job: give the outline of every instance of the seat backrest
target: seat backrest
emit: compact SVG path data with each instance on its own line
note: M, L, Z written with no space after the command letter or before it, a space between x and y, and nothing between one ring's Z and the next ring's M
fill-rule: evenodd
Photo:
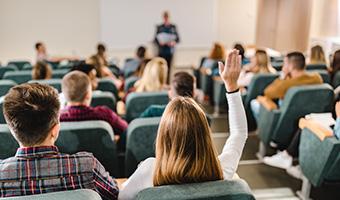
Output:
M55 79L62 79L64 75L66 75L69 71L69 69L60 69L56 70L53 70L52 74L52 78Z
M21 61L17 60L19 61L11 61L7 64L9 65L13 65L16 66L18 70L22 70L24 65L27 64L31 65L30 64L30 63L31 62L27 61L22 60L24 61L19 60Z
M257 98L257 96L262 95L266 87L274 81L280 75L276 74L272 74L268 73L264 74L260 73L262 74L256 74L252 79L248 87L246 96L244 100L244 104L246 109L248 109L250 106L250 101Z
M126 105L126 120L129 122L138 117L139 117L142 112L151 105L163 105L167 104L169 100L167 92L133 92L135 93L131 93L127 96Z
M304 175L314 186L320 186L324 182L330 181L331 182L340 182L340 140L334 137L328 137L321 141L312 131L305 127L302 131L300 143L299 148L299 163L302 171Z
M135 83L139 78L135 76L131 76L129 77L125 80L124 91L126 92L130 91L128 90L133 87Z
M306 65L306 70L327 70L327 65L325 64L310 64Z
M8 71L3 75L3 79L7 79L12 80L18 84L21 84L27 82L32 79L32 75L31 71Z
M17 84L14 81L10 80L0 80L0 96L2 96L6 95L10 88L11 88Z
M92 97L91 106L95 107L96 106L106 106L111 109L111 110L116 111L116 99L114 95L110 92L97 91L99 92L94 91L92 95Z
M127 134L127 139L125 159L125 176L128 177L136 170L139 163L147 158L155 156L155 141L160 120L160 117L153 118L139 118L134 120L129 124Z
M110 92L114 95L117 100L118 98L118 91L115 85L113 80L111 79L105 78L101 78L103 79L98 79L98 85L97 90L103 91Z
M307 71L313 73L318 73L321 77L323 79L323 83L331 84L331 78L329 72L326 70L309 70Z
M289 144L294 134L298 128L298 122L300 118L308 114L312 113L316 113L331 112L333 103L334 94L331 86L327 84L320 84L318 85L307 85L294 87L288 90L282 103L280 110L281 110L281 114L274 129L272 136L272 140L278 144L280 148L286 148Z
M82 151L86 151L92 153L101 163L110 174L115 177L119 176L118 171L118 164L116 148L116 144L114 140L114 135L113 131L111 127L107 122L103 121L83 121L79 122L62 122L58 140L55 142L61 152L65 153L72 154Z
M4 74L8 71L15 71L18 69L13 65L9 65L11 66L6 66L0 67L0 79L2 79Z
M59 94L61 91L61 87L62 79L48 79L44 80L32 80L28 82L31 83L35 83L46 84L53 87L58 90Z
M333 87L335 88L339 86L340 86L340 71L339 71L337 72L336 72L333 78L332 83Z
M170 200L174 199L179 200L190 200L194 199L199 200L255 200L247 183L241 179L236 180L231 180L217 181L198 183L189 184L173 185L169 185L149 188L139 192L136 199L139 200Z
M28 64L22 65L24 66L20 69L23 70L32 70L33 68L33 66L32 65L27 63Z
M12 135L7 125L8 124L0 124L0 160L3 159L10 158L8 157L13 157L16 153L17 148L20 146Z
M63 199L72 200L101 200L101 199L100 195L93 190L87 189L79 189L77 190L73 190L57 192L54 192L42 194L32 195L22 196L12 197L2 198L0 199L7 200L59 200Z

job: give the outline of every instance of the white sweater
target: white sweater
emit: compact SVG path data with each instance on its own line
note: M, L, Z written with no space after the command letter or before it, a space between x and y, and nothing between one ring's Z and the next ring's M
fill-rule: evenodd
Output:
M225 144L222 153L218 157L223 171L223 175L225 180L230 180L234 175L237 169L238 165L248 134L246 117L241 97L240 92L236 92L238 93L226 94L229 105L229 117L230 135ZM131 200L135 198L139 192L146 188L153 187L153 174L154 170L155 158L148 158L140 164L140 165L137 169L132 175L123 185L123 189L119 193L119 200Z

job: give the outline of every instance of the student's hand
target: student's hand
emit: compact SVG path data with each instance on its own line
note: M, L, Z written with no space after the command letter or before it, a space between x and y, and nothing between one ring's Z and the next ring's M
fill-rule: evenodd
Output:
M225 61L225 65L224 66L222 62L219 62L219 73L221 77L224 82L227 92L232 92L237 90L238 88L237 80L238 80L241 70L241 56L240 56L238 51L234 49L228 54Z
M335 112L336 110L336 115L338 119L340 116L340 102L339 100L336 104L335 108L336 108Z

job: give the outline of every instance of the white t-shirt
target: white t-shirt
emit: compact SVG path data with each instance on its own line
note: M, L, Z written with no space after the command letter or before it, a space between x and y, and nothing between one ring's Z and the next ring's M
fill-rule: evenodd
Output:
M247 125L247 121L242 101L240 92L236 92L238 93L226 94L229 105L229 117L230 135L225 144L222 153L218 156L223 172L223 176L226 181L232 179L237 169L248 134ZM126 200L135 199L138 193L144 189L151 187L153 187L153 176L154 170L155 158L148 158L140 164L140 165L134 173L123 185L123 189L121 189L118 199L121 200Z

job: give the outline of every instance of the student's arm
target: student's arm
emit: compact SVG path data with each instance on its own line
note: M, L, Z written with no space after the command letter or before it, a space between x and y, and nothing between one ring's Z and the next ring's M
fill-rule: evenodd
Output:
M177 30L177 27L174 25L175 32L176 38L175 42L178 43L180 42L180 38Z
M230 135L227 141L219 158L221 165L223 171L224 179L231 179L236 171L248 134L246 117L242 101L240 92L238 90L237 82L241 69L241 58L236 50L233 50L227 57L226 63L225 67L222 63L219 63L219 73L225 84L227 92L227 98L229 106L229 119Z
M94 161L93 163L94 185L96 190L103 199L118 199L118 195L119 191L116 181L112 178L102 165L97 159L93 157Z
M285 80L276 79L276 80L265 88L264 92L264 96L268 97L270 99L283 99L284 96L288 88Z

